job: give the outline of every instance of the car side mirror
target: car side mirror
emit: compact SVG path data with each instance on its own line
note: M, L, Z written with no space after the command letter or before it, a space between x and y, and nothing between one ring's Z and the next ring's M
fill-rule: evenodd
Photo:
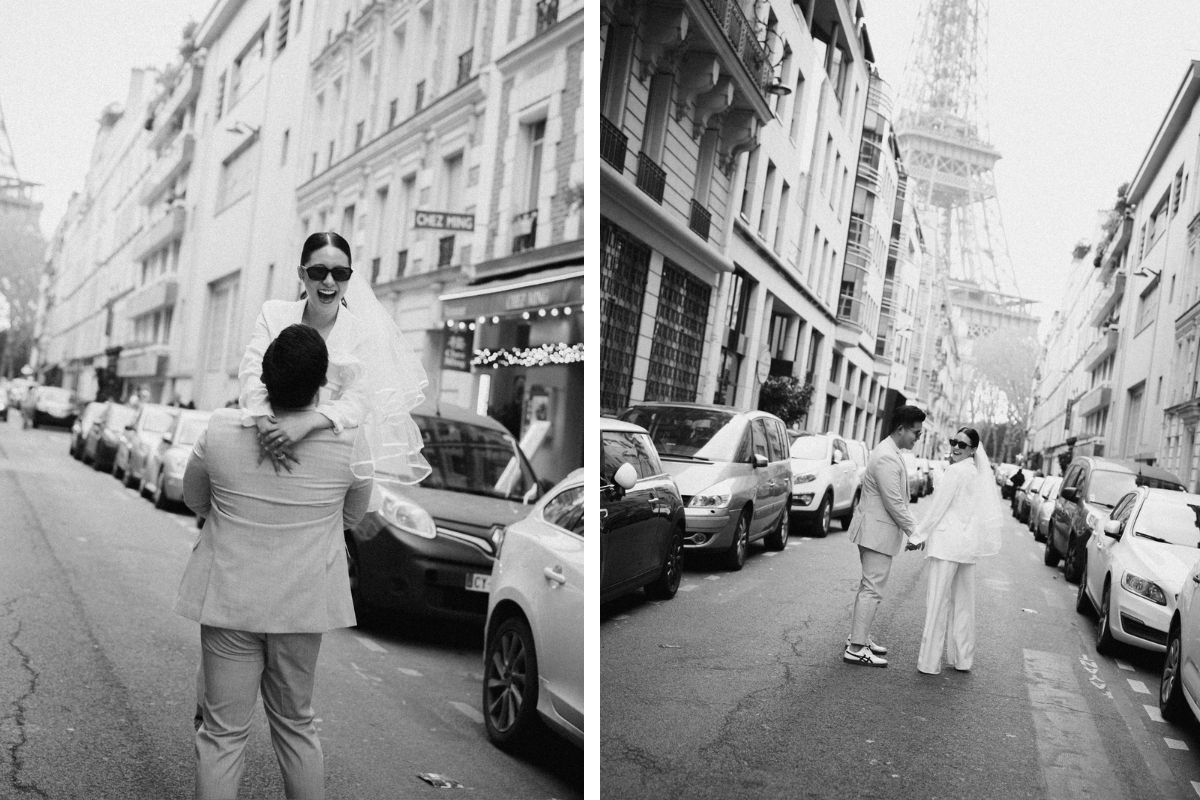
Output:
M1069 502L1077 502L1078 496L1078 487L1066 487L1060 490L1060 497Z
M630 490L636 483L637 479L637 475L633 466L625 461L615 472L613 478L614 483L622 489L626 491Z
M763 454L755 453L752 458L752 466L756 469L766 468L769 464L768 459Z
M173 443L173 434L170 432L166 432L161 436L161 441L168 445Z
M125 426L125 430L129 431L134 430L135 425L131 423Z
M1122 531L1122 524L1119 520L1109 519L1103 523L1103 529L1104 535L1116 539L1120 539Z

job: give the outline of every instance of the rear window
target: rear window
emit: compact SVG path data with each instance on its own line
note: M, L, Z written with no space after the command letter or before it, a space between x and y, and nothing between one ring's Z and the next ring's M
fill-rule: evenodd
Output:
M520 501L536 482L533 472L521 454L514 439L504 432L468 423L433 417L414 415L413 419L421 431L424 443L422 452L432 468L432 473L419 484L426 488Z
M1086 500L1113 508L1124 495L1136 488L1136 477L1133 473L1093 470L1088 483Z
M1151 496L1146 499L1137 517L1135 529L1135 534L1166 541L1168 543L1193 548L1200 546L1200 507L1192 497L1192 502L1178 502L1172 499Z
M105 423L105 427L111 430L122 430L127 426L133 422L137 414L137 409L123 405L113 405L110 409L108 416Z
M821 435L800 435L791 445L790 453L793 458L813 460L821 460L826 458L829 451L829 437Z
M622 420L641 426L647 430L660 456L690 457L718 461L749 461L748 443L746 439L747 420L731 412L719 409L674 407L634 407L620 415Z
M142 427L143 430L155 433L163 433L170 430L174 423L177 414L165 408L148 408L143 412Z

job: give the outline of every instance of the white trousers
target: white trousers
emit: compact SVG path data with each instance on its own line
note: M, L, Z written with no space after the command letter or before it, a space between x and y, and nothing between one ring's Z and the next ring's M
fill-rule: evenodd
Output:
M968 670L972 667L975 642L975 564L954 562L931 557L926 560L928 570L925 623L918 660L918 671L929 674L940 673L943 649L948 663L959 670Z

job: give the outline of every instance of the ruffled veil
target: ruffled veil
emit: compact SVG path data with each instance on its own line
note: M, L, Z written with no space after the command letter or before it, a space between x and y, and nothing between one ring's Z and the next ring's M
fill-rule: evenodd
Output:
M972 521L975 531L980 556L990 556L999 552L1001 544L1000 531L1003 517L1000 504L995 496L997 492L988 456L981 442L975 449L974 462L977 473L972 483L973 494L975 498L975 513Z
M424 390L428 383L427 374L419 358L403 337L392 318L382 306L360 271L354 271L344 296L346 307L365 325L370 345L357 354L362 362L361 380L368 400L363 428L370 449L376 483L417 484L431 473L431 467L420 452L423 445L422 435L409 413L424 400ZM364 461L353 465L356 476L362 477L367 471L362 469L368 462ZM372 506L377 507L377 491Z

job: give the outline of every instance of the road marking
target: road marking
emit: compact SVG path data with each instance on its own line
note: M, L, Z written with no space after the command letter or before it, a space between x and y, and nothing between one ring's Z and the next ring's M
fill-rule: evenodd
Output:
M424 677L423 673L413 669L401 667L397 667L397 671L402 673L411 677Z
M456 701L449 701L451 705L463 714L479 724L484 724L484 718L481 712L476 708L468 704Z
M1126 679L1133 691L1142 694L1151 694L1150 690L1147 687L1142 681L1131 679Z
M1165 721L1161 714L1160 709L1156 706L1145 704L1143 706L1148 716L1152 721L1161 723Z
M365 647L365 648L374 652L387 653L386 649L375 642L369 639L363 637L355 636L354 638L358 640L361 645Z
M350 662L350 665L361 678L378 683L382 683L382 678L370 674L365 672L354 662Z
M621 621L629 619L630 615L626 614L622 614L612 618L613 621Z
M777 553L779 552L766 552L768 553L764 553L764 557L768 557L769 558L774 557L779 554Z
M1170 749L1187 751L1189 748L1185 742L1181 740L1167 737L1164 737L1164 741Z
M1042 589L1047 605L1052 608L1065 608L1066 605L1063 599L1057 594L1048 588L1044 588Z
M1200 782L1191 781L1191 786L1198 796L1200 796Z
M1058 798L1118 797L1120 790L1111 766L1104 754L1103 743L1084 699L1070 658L1063 655L1026 649L1024 653L1025 670L1041 770L1048 789L1047 796Z
M717 575L708 575L710 576L706 576L705 580L713 581L720 580L721 576Z
M1117 659L1116 663L1119 668L1126 671L1135 671L1134 667L1125 662L1121 660Z
M697 588L697 584L688 584L680 587L679 591L688 592L695 590Z

